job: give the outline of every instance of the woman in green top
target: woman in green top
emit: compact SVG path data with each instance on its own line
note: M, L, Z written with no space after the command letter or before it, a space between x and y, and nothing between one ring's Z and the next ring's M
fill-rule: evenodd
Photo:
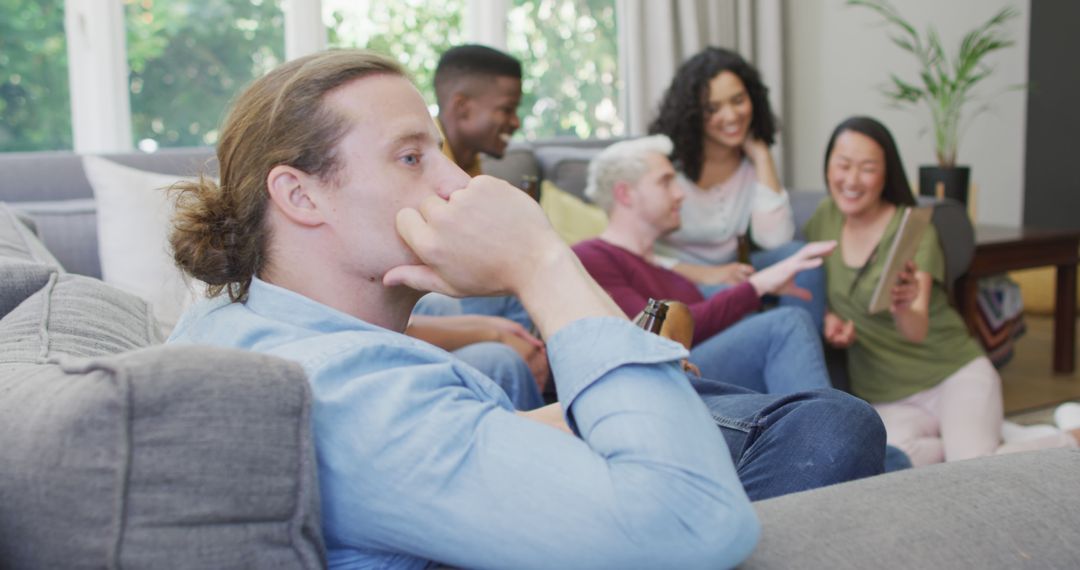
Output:
M1066 433L1023 443L1000 444L1003 412L1000 377L949 302L943 285L944 259L934 227L926 229L914 259L908 263L891 290L890 311L868 314L872 292L882 272L886 254L904 210L916 205L891 133L879 122L871 118L853 117L838 125L826 149L825 176L830 198L821 204L805 228L808 240L837 240L840 246L825 262L828 306L823 333L829 345L848 349L848 371L853 392L873 404L887 428L888 442L906 452L915 466L1005 452L1047 447L1076 446L1080 433Z

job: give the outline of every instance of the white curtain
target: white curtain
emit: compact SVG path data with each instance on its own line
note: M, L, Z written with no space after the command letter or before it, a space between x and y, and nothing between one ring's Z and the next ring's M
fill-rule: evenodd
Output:
M506 28L507 24L507 17L511 4L510 0L466 0L463 17L465 25L465 36L468 42L482 44L502 50L506 50L507 44Z
M325 25L322 20L322 0L286 0L281 4L284 15L285 51L286 60L290 60L321 51L326 48L327 40L327 34Z
M74 150L79 153L128 151L133 148L128 77L125 25L123 6L119 0L65 0L64 11L67 44L69 87L71 98Z
M659 101L679 65L685 60L708 45L714 45L738 49L737 18L739 0L617 0L616 9L618 21L620 72L623 82L623 113L628 136L644 134L648 123L655 115Z

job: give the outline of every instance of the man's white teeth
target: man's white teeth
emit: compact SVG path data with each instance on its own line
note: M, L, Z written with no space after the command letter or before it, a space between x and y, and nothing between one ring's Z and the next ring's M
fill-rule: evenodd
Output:
M500 140L504 142L509 143L511 139L511 135L507 133L501 133L499 136Z

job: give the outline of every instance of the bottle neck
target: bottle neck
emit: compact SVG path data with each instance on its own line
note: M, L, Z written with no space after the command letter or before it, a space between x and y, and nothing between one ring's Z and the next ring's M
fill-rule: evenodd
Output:
M640 327L654 333L659 334L665 319L668 306L664 303L650 298L646 307L639 318L636 323Z

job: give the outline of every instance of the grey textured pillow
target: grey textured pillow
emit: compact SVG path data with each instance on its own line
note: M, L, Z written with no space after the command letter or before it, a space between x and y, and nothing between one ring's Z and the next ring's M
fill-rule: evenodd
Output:
M0 262L5 258L27 261L32 261L51 266L62 271L60 264L44 245L35 233L29 229L8 206L7 204L0 202Z
M21 219L18 214L0 201L0 319L31 295L42 288L46 284L53 273L62 272L59 265L34 233Z
M17 260L9 258L0 258L0 318L4 317L9 312L48 283L51 276L55 273L55 269L34 262Z
M319 503L310 420L310 392L303 373L295 364L255 353L193 346L159 346L111 357L63 360L60 364L0 364L0 561L13 568L321 568L325 565L319 521Z
M86 357L110 355L162 342L158 325L146 301L111 287L95 279L69 274L52 273L44 287L7 312L0 321L0 363L44 363L58 356L75 356Z
M98 248L96 203L93 198L36 202L21 202L12 206L17 214L31 219L38 235L49 251L68 272L101 278L101 272Z
M912 469L755 503L762 522L762 539L756 551L742 569L804 568L808 569L929 568L968 569L1003 568L1080 568L1080 497L1076 474L1080 471L1080 450L1057 449L997 456Z

